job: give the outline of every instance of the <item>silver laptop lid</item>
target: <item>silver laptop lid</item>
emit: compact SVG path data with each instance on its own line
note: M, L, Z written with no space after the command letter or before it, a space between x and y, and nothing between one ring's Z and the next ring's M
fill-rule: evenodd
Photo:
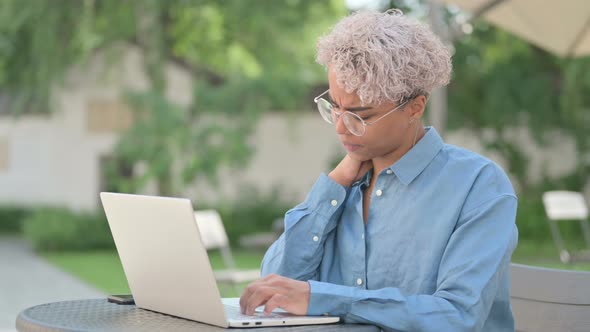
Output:
M108 193L102 192L100 196L124 271L130 288L138 307L223 327L227 327L228 323L220 295L206 251L202 244L198 228L194 219L192 203L188 199L168 198L126 194Z

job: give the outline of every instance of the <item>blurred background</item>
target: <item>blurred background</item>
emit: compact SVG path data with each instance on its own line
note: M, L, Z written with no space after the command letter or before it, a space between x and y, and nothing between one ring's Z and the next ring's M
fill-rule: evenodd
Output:
M239 268L257 268L267 247L280 231L282 214L301 200L320 173L329 171L344 154L332 129L317 113L313 98L328 88L326 71L315 63L315 42L338 20L354 10L400 8L407 14L428 22L454 52L452 83L431 95L426 123L435 126L448 143L465 147L496 161L508 172L519 196L517 223L521 239L512 261L540 266L590 270L590 264L583 260L563 263L551 232L541 196L549 190L571 190L590 198L590 59L583 50L563 41L584 42L589 29L590 5L585 1L538 1L538 9L513 6L510 1L344 0L208 0L4 0L0 2L0 329L12 330L16 314L28 306L51 301L129 292L99 200L101 190L191 198L196 209L214 208L220 212ZM586 247L578 222L558 223L566 247L573 252ZM222 255L214 252L210 256L215 269L223 266ZM498 12L517 21L513 26L498 19ZM579 30L564 28L582 15ZM234 288L221 289L227 297L239 295Z

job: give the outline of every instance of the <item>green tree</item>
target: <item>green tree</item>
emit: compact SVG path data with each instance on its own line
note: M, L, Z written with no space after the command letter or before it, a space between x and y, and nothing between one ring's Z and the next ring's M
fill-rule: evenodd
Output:
M507 159L509 171L516 177L523 192L533 185L528 174L528 161L520 143L506 136L508 129L523 126L528 127L536 141L542 145L550 143L546 134L557 129L574 139L578 153L577 166L574 174L578 181L569 181L563 184L564 188L575 190L582 190L590 168L589 148L590 138L587 133L590 128L590 118L588 110L590 103L588 96L590 85L587 75L590 69L590 58L561 59L538 48L508 33L495 28L478 20L474 25L475 29L472 34L460 40L455 44L456 52L454 58L454 78L449 90L450 96L449 101L451 110L449 117L451 127L468 127L481 134L485 128L492 129L494 133L493 137L479 136L490 149L500 152Z
M188 183L201 176L213 180L220 165L242 165L252 152L246 140L261 110L295 109L302 106L309 88L325 80L321 67L314 64L314 39L345 12L342 2L337 0L325 1L297 0L282 1L146 0L51 0L7 0L0 3L0 92L10 96L14 113L51 111L52 88L59 83L70 66L85 60L98 49L108 49L123 42L135 44L143 50L146 68L151 84L147 91L130 94L128 100L135 113L133 126L119 141L108 173L112 190L136 191L151 180L155 180L162 195L176 195ZM194 103L186 108L176 105L165 98L166 80L163 72L164 64L171 60L192 73L195 83ZM130 178L120 176L118 169L132 167L142 162L146 167L145 171Z

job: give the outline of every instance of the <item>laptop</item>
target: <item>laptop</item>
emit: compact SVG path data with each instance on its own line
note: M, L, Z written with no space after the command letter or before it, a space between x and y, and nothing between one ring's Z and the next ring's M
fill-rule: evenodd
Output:
M206 250L202 243L199 230L194 215L191 201L186 199L102 192L100 196L117 250L132 294L137 307L225 328L230 327L246 328L251 327L291 325L325 324L338 322L340 317L320 316L299 316L274 311L269 317L258 311L254 316L241 315L237 299L226 299L222 300Z

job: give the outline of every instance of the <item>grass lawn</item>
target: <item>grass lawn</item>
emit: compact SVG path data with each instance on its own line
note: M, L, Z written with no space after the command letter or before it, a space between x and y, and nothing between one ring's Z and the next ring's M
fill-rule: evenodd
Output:
M590 261L578 262L567 264L562 263L559 259L556 247L552 241L540 243L529 241L519 241L519 244L513 255L512 260L513 262L550 268L574 270L586 271L590 271ZM577 244L567 248L571 253L582 248L583 244Z
M93 251L89 252L81 252L47 253L42 255L53 264L108 294L125 294L130 292L127 283L118 255L115 251ZM239 268L250 269L255 269L259 268L263 256L263 252L253 251L242 251L234 250L232 253ZM213 269L219 269L224 267L221 255L217 252L213 252L209 255ZM223 296L228 297L240 296L229 287L220 287Z
M85 281L108 294L129 293L128 286L117 253L113 251L95 251L93 252L77 252L44 254L45 258L55 265ZM559 261L555 247L552 242L540 243L521 241L513 256L513 262L518 263L553 268L590 271L590 262L568 264L564 264ZM235 260L240 268L259 268L263 256L263 252L253 251L233 250ZM218 253L210 253L211 263L214 269L224 268L221 257ZM221 287L222 296L229 297L240 296L229 287Z

